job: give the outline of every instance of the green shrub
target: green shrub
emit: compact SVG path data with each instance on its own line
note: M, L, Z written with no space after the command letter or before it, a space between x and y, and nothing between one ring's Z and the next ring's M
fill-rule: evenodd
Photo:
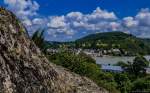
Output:
M47 56L49 60L53 62L58 65L60 65L70 70L71 71L81 75L81 76L85 76L89 78L99 85L101 87L103 87L107 89L107 90L111 90L112 93L118 93L117 88L116 90L117 84L114 79L113 75L109 73L103 73L100 68L93 59L85 54L81 53L77 55L77 54L67 51L61 51L61 52Z
M146 77L144 78L140 78L133 82L132 92L133 91L139 91L143 92L150 93L150 77Z

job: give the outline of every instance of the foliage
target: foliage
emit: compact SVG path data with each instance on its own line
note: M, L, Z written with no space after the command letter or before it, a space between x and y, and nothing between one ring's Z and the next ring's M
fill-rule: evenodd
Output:
M124 73L120 74L115 74L115 81L117 82L118 86L117 87L121 92L122 93L128 93L130 90L132 85L131 82L128 77L125 73L123 74Z
M107 89L107 90L111 90L112 93L116 93L118 92L116 88L117 84L115 82L113 75L109 73L103 73L100 69L100 68L95 62L92 58L83 53L77 54L67 51L63 51L63 50L60 52L55 54L47 55L48 59L58 65L60 65L66 68L67 68L73 72L74 72L81 75L81 76L85 76L89 78L95 82L101 87L103 87Z
M132 66L133 64L133 70L134 68L135 75L145 74L145 68L147 68L149 66L149 62L146 60L147 59L141 56L137 56L134 60Z
M90 62L96 64L96 62L92 57L88 55L83 52L80 52L79 56L80 54L80 58L84 59L85 62Z
M58 65L60 65L66 68L67 68L73 72L74 72L83 76L85 76L89 78L99 85L101 87L105 88L112 93L118 93L119 91L122 93L128 93L134 90L138 89L138 88L140 85L142 83L138 84L139 86L137 86L135 85L137 84L135 80L140 78L142 75L144 78L145 74L144 71L142 74L142 70L144 70L144 68L148 66L148 62L144 57L140 56L138 56L135 58L133 63L129 62L129 64L126 64L122 62L118 62L118 64L115 64L121 66L128 72L126 73L114 73L102 72L99 66L97 65L96 64L92 58L83 53L78 53L80 54L73 53L69 51L67 51L63 50L58 53L49 55L46 56L51 60L51 61ZM143 86L143 81L142 84ZM144 85L143 87L145 88ZM139 83L139 81L137 82Z
M140 78L133 82L132 92L133 91L142 92L140 91L144 92L143 91L147 93L150 93L150 77L143 77L145 78Z
M41 50L42 51L45 53L46 53L46 50L50 47L49 44L47 44L44 38L44 32L46 31L42 30L38 30L33 34L32 39L34 42Z
M114 74L115 78L115 80L117 83L118 87L117 88L122 92L120 93L136 92L140 92L140 93L144 92L149 93L150 91L150 77L146 77L149 75L146 75L145 71L145 67L146 69L149 65L149 63L143 56L137 55L139 56L136 56L134 60L132 61L134 62L128 62L128 64L127 64L123 62L119 62L116 64L114 65L122 66L125 70L126 72L124 73Z
M129 62L127 69L126 69L128 73L129 73L135 76L136 77L141 76L139 77L144 76L145 76L146 72L145 74L145 67L146 69L149 65L149 62L146 60L147 59L142 56L138 56L134 59L133 63Z

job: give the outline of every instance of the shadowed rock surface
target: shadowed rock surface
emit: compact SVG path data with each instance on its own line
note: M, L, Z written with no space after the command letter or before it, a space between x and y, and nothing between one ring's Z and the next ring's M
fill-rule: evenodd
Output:
M102 88L100 88L94 83L90 80L86 78L70 72L63 68L55 65L54 64L49 62L41 52L29 38L27 34L25 29L19 20L12 13L8 11L3 8L0 8L0 93L107 93L107 91Z

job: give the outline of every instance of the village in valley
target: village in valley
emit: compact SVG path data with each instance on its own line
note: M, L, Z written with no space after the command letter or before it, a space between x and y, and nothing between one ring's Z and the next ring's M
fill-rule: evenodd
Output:
M112 55L112 56L115 55L115 56L119 56L123 55L119 49L112 49L108 50L96 49L80 49L82 48L77 49L73 48L69 48L68 50L67 48L67 51L71 51L78 54L78 53L82 52L93 57L100 57ZM60 49L56 49L51 48L47 49L47 52L50 53L55 53L59 52ZM124 55L124 56L128 54L128 53L127 51Z
M93 58L100 57L115 56L113 55L118 56L124 56L126 55L122 55L120 50L118 49L105 50L99 49L84 49L78 48L80 49L67 48L66 50L74 53L78 55L78 54L82 53L81 52L86 54L87 55L92 57ZM109 72L120 73L124 72L124 70L125 68L120 67L122 66L118 66L110 64L98 64L104 72ZM48 49L47 50L48 55L49 54L53 54L57 53L61 51L61 49L54 49L50 48ZM150 74L150 67L146 68L145 69L147 74ZM126 53L127 55L127 52Z

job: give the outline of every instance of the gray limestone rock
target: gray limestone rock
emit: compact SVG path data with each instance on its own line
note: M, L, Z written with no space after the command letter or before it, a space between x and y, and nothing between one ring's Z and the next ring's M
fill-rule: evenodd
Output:
M0 8L0 93L109 93L104 89L99 87L94 83L86 77L82 77L78 75L68 71L64 68L56 65L48 61L46 58L36 46L30 39L25 29L21 23L16 17L13 13L3 8Z

